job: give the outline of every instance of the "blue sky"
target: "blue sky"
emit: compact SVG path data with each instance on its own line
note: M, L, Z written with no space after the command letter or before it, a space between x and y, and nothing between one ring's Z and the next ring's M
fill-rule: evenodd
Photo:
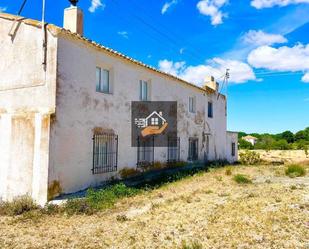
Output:
M179 76L201 86L206 75L211 74L221 82L225 69L229 67L231 76L228 87L224 86L221 90L228 95L228 129L237 131L278 133L287 130L296 131L309 126L309 0L173 0L80 0L79 6L84 10L85 17L85 36L102 44L110 47L162 70ZM46 0L46 21L62 27L63 9L70 5L67 0L58 1ZM21 15L35 19L41 19L41 1L28 0ZM0 4L0 11L16 14L23 0L2 0Z

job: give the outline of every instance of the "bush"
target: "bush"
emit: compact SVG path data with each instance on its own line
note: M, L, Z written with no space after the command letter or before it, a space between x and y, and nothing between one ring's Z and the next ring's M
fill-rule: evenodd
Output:
M192 242L189 244L187 244L184 240L182 243L182 249L200 249L204 248L202 247L202 243L201 245L200 243L196 241Z
M300 165L294 164L293 165L289 165L286 169L285 172L287 176L292 177L297 177L304 176L306 173L306 171L304 167Z
M229 166L227 169L226 167L225 174L225 175L229 175L228 176L232 175L232 170Z
M27 212L34 210L39 209L39 206L33 201L31 197L27 196L21 196L16 198L11 202L0 202L0 215L6 215L11 216L20 215Z
M123 179L139 175L141 172L137 169L133 168L129 168L127 167L125 168L124 168L121 170L119 172L120 177Z
M260 154L254 151L251 151L247 150L243 152L241 152L239 153L240 159L240 163L246 165L255 165L261 163Z
M252 183L252 182L247 176L240 174L236 174L238 175L235 175L233 179L235 179L233 180L240 184L245 184Z
M168 163L168 167L172 167L170 168L175 167L183 167L187 165L188 165L188 163L183 161L177 161L179 162L174 162Z
M206 164L211 168L219 168L227 165L230 163L226 160L218 160L214 161L211 161Z
M132 196L137 194L140 190L128 187L121 183L122 184L116 184L107 188L95 191L96 190L90 189L88 190L85 198L77 199L71 199L67 201L62 208L62 211L68 213L69 215L78 214L92 214L104 209L112 207L116 202L120 198Z
M90 215L95 213L97 210L86 200L88 199L70 199L61 207L61 211L66 213L70 215L77 214L86 214Z

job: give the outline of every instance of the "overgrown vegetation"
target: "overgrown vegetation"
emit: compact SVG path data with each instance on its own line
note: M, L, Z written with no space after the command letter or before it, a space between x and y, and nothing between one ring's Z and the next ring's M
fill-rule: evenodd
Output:
M163 169L168 168L172 168L183 167L189 164L188 163L183 161L181 161L168 163L164 163L159 161L155 161L153 164L147 163L146 163L139 165L139 168L123 168L123 169L119 171L119 174L122 179L128 178L143 174L144 173L150 171Z
M239 132L238 137L239 135L239 149L252 149L275 150L273 149L282 150L289 150L293 149L304 150L307 156L309 156L309 126L303 130L296 132L295 134L290 131L286 131L278 134L267 134L269 133L262 134L254 133L248 134L243 132ZM250 143L242 139L240 139L246 135L250 135L255 137L258 139L256 144L254 146Z
M68 213L69 215L76 214L92 214L98 211L114 206L117 200L125 197L129 197L138 194L141 190L139 189L128 187L125 184L121 183L120 184L116 184L100 190L89 189L86 194L85 198L76 199L72 199L68 200L66 204L62 208L64 209L61 211Z
M14 199L10 202L0 202L0 215L13 216L20 215L26 212L28 212L34 210L39 209L39 208L34 202L31 197L27 196L22 196Z
M202 244L197 241L195 241L188 243L184 241L182 243L182 249L201 249L203 248Z
M246 176L241 174L238 174L233 177L234 181L240 184L248 184L253 182Z
M113 207L116 202L121 198L134 196L144 191L155 189L165 184L177 181L184 178L192 176L203 171L207 171L207 167L201 166L202 167L183 169L171 174L162 173L157 177L140 183L134 187L129 187L122 183L115 184L100 190L89 189L84 198L70 199L62 205L47 204L43 209L36 205L30 197L26 196L17 198L10 202L0 202L0 215L6 215L13 216L22 214L24 217L28 217L31 211L36 210L38 215L46 214L50 215L64 213L69 215L80 214L88 214L90 215L102 210Z
M247 150L243 152L240 152L239 155L239 160L241 164L248 165L255 165L260 163L261 161L261 159L259 153L252 151Z
M287 167L285 172L287 176L292 177L297 177L304 176L306 175L306 171L304 167L300 165L296 164L292 164Z

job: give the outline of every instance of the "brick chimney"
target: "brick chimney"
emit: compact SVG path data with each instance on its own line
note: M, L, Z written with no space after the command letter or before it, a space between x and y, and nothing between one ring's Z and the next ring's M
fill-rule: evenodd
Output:
M212 89L217 92L219 87L219 85L215 80L213 76L209 76L211 77L206 77L204 83L204 88L208 87Z
M83 13L81 9L76 6L77 0L74 6L73 3L70 7L65 9L64 12L64 18L63 27L68 30L69 30L74 33L76 33L82 36L83 36Z

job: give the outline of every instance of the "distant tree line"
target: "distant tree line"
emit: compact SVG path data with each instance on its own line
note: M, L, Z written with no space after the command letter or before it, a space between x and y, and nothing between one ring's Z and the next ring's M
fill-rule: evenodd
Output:
M298 131L294 134L293 132L289 131L285 131L281 133L277 134L273 134L263 133L265 134L252 133L248 134L244 132L238 132L239 142L239 149L252 149L275 150L288 150L295 149L308 151L309 147L309 126L303 130ZM255 137L258 139L256 144L254 146L250 143L242 139L240 139L246 135L250 135Z

